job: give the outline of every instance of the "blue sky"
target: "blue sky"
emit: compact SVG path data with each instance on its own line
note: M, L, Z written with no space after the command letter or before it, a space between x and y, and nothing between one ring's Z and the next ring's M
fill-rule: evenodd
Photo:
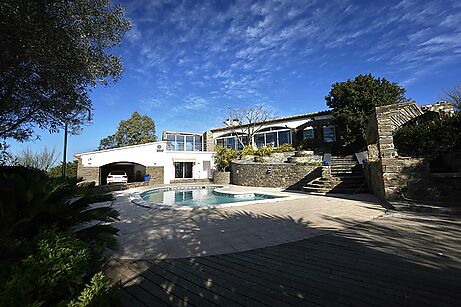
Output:
M94 115L93 124L85 128L81 135L69 137L68 160L76 153L96 149L100 139L114 132L120 120L127 118L135 111L151 116L157 124L157 135L161 136L161 130L172 130L201 132L221 125L226 110L231 107L265 104L279 116L326 110L324 97L328 94L332 83L353 78L360 73L369 73L398 83L407 89L407 96L421 104L433 103L443 95L443 91L461 82L461 1L409 1L318 1L314 0L266 1L165 1L131 0L118 2L126 8L126 15L133 21L133 27L115 53L123 57L125 68L121 81L108 87L98 87L93 91ZM45 131L40 131L41 140L23 144L12 144L13 151L29 144L34 150L48 146L62 152L63 133L50 135Z

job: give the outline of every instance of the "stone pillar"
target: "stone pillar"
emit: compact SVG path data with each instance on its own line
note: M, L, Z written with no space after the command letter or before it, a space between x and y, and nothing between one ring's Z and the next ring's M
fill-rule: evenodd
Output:
M203 151L207 151L212 152L214 151L215 143L214 145L213 133L210 131L206 131L203 135Z

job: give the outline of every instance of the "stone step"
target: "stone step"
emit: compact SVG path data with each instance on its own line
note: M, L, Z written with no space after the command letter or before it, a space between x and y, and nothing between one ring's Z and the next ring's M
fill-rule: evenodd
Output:
M302 190L306 192L317 193L329 193L348 194L365 193L369 192L367 188L359 189L346 189L340 188L334 189L336 188L331 189L327 188L317 188L303 187Z

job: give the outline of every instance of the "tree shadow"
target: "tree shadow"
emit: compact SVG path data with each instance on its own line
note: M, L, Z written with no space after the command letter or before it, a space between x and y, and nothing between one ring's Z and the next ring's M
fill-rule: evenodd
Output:
M457 305L461 298L461 222L446 216L429 216L421 214L404 214L398 213L384 216L365 223L359 220L326 216L322 217L347 228L342 230L324 229L309 238L251 250L220 255L173 259L112 259L108 273L113 280L118 281L125 304L197 306L214 305L345 305ZM314 230L310 221L274 215L248 213L240 210L231 213L197 212L184 220L184 225L179 226L172 235L190 237L191 245L187 248L195 248L198 252L208 249L199 238L204 235L203 230L215 227L224 234L234 230L235 225L244 225L243 221L271 227L274 238L294 229L304 232ZM265 240L248 229L242 228L238 234L243 240ZM216 244L230 244L223 235Z

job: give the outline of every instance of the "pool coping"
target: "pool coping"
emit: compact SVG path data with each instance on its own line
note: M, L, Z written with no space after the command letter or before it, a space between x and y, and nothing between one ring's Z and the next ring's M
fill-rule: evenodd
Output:
M268 203L303 198L302 195L294 195L289 192L281 191L262 191L258 192L252 191L230 191L228 186L218 185L190 185L182 186L169 185L155 188L142 191L131 192L129 196L130 202L136 205L147 209L162 210L186 210L188 211L204 209L216 209L233 207L244 206L255 204ZM208 188L212 188L215 187L215 191L219 193L231 195L242 195L253 194L274 196L274 198L246 201L236 202L212 206L208 205L208 206L195 207L189 206L176 206L157 204L152 205L148 202L142 199L141 193L151 190L165 191L176 190L199 189Z

